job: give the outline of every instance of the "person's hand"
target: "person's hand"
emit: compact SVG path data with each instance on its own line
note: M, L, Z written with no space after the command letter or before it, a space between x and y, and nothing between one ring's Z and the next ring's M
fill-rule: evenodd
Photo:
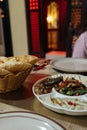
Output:
M78 38L77 36L73 36L72 43L74 44Z

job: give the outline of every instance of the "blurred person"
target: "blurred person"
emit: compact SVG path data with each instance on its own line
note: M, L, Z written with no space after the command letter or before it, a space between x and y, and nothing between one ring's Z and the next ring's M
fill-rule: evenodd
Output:
M74 44L72 55L73 58L87 58L87 20L86 20L83 25L81 31L80 29L80 34L78 38Z

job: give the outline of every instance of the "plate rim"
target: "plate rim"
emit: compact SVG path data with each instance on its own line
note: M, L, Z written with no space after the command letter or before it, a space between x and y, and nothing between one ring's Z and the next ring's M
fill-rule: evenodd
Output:
M86 61L87 63L87 60L82 58L71 58L65 57L67 58L57 59L53 59L50 63L50 64L54 69L64 72L78 73L83 73L87 72L87 70L73 70L67 69L69 70L59 67L55 66L54 63L57 62L70 60L73 61L75 60L78 61L76 60L81 61L79 60Z
M40 120L45 122L45 120L49 121L47 122L50 126L50 123L48 122L52 122L53 124L53 128L54 126L56 129L55 130L56 130L58 129L55 127L55 125L60 127L62 130L66 130L67 129L63 126L61 125L63 124L61 124L50 117L47 116L42 114L30 111L5 111L7 112L0 113L0 118L2 118L10 116L12 117L12 113L14 118L15 117L16 117L14 114L20 114L18 115L17 116L21 115L19 116L23 116L22 114L27 114L25 116L28 117L29 117L29 114L34 115L35 117L35 115L42 119L43 120ZM36 119L38 119L37 117ZM51 126L52 126L52 125L51 124Z

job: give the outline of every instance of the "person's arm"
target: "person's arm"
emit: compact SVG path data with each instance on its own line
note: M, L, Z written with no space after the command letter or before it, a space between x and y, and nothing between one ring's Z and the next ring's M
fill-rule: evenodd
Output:
M84 33L80 35L74 46L72 56L74 58L85 58L84 51L85 46L84 45L84 39L85 33Z

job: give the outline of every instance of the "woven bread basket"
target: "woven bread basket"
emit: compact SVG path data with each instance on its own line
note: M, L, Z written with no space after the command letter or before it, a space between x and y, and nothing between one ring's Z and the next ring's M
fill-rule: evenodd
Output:
M37 57L34 57L32 59L32 64L22 59L22 61L20 60L16 61L18 60L15 60L17 57L17 55L15 59L15 57L8 57L10 58L4 57L2 58L1 56L0 61L0 93L4 93L12 91L17 89L22 86L22 84L26 78L30 73L32 69L34 64L35 64L38 59ZM19 55L18 57L19 58ZM33 59L34 58L34 61Z

